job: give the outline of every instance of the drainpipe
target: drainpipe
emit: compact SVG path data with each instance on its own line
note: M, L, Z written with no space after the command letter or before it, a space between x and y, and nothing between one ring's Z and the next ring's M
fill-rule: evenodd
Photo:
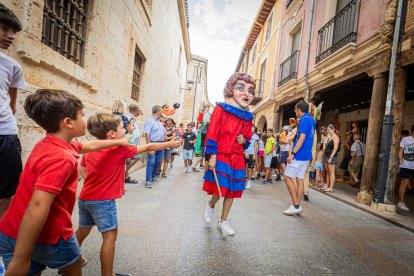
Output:
M312 33L314 16L315 0L312 0L311 5L310 15L309 24L309 29L307 42L306 57L305 68L304 79L306 86L306 96L305 100L308 101L310 97L310 87L308 79L308 75L309 59L311 43Z
M394 32L392 48L392 52L389 71L389 77L385 112L382 130L380 152L378 158L378 167L376 181L376 189L373 202L378 203L384 203L384 199L386 182L389 171L389 158L392 141L393 125L394 117L392 111L392 102L394 90L395 71L397 63L397 56L400 44L401 34L401 26L404 3L404 0L399 0L398 9Z

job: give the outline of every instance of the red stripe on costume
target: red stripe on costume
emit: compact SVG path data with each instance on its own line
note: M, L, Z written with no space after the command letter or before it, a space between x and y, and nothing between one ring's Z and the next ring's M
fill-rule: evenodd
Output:
M219 196L219 194L216 183L211 182L207 180L205 180L203 185L203 189L208 195L212 195L213 194L217 196ZM227 198L241 198L243 193L243 191L231 191L224 187L220 187L221 193L222 193L222 197Z

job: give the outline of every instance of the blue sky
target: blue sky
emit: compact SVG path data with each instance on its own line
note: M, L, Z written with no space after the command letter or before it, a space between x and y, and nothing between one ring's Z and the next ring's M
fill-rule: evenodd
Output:
M208 60L208 88L210 101L214 103L217 101L223 101L222 93L224 85L229 76L233 73L243 45L251 25L261 4L261 0L189 0L190 26L190 45L192 53L203 57Z

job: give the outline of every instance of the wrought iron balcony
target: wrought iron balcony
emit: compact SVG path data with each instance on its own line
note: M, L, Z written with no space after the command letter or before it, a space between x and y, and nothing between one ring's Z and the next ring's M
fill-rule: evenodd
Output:
M262 100L263 96L264 89L265 85L265 80L256 79L256 91L253 99L251 103L251 105L255 105Z
M318 63L329 56L349 43L356 41L357 33L357 0L353 0L340 11L324 26L318 31L318 43L317 50L316 63Z
M286 9L288 9L290 5L291 5L294 0L287 0Z
M300 51L297 50L292 53L292 55L288 57L285 61L281 63L280 68L280 74L279 79L278 86L281 86L290 80L295 79L297 78L297 74L299 58Z

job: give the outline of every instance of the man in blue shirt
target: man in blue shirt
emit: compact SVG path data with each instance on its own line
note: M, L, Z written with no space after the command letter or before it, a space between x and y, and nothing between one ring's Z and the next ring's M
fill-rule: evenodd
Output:
M161 110L161 106L156 105L152 109L152 115L147 120L144 125L144 131L146 139L146 143L163 142L165 141L165 128L159 120L162 115ZM163 158L163 154L164 150L160 150L155 152L151 151L148 152L148 157L146 171L146 181L145 188L152 188L152 183L157 183L157 172L161 164Z
M290 154L287 160L288 163L285 171L284 178L287 187L292 200L292 205L286 210L282 212L286 215L297 215L301 213L302 209L300 203L304 189L304 178L309 162L313 158L312 153L312 149L316 124L315 120L309 115L309 104L303 100L295 105L295 112L298 119L300 119L295 140ZM296 179L297 187L293 181L294 177Z

